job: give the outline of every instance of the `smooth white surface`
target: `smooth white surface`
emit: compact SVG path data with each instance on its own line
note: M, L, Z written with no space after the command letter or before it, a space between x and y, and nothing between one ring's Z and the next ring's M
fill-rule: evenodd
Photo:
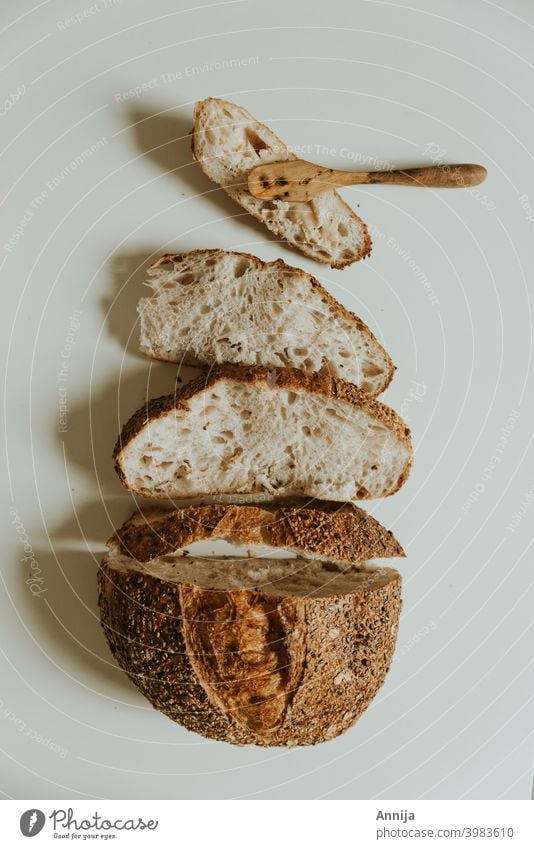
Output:
M531 320L534 226L533 136L534 10L529 2L450 2L235 2L198 5L187 2L11 2L2 3L2 97L19 93L11 108L2 107L2 351L7 361L2 592L1 790L6 797L219 798L529 798L532 781L532 534L534 483L528 453L532 433ZM395 664L375 703L352 731L331 743L304 750L270 751L217 744L188 733L154 711L115 666L98 626L94 577L104 539L135 507L113 472L111 453L120 425L146 396L173 390L173 365L150 363L136 352L135 310L146 265L163 252L197 247L245 249L269 260L280 256L316 274L338 298L367 321L399 365L396 379L384 399L405 416L414 432L417 459L409 482L395 497L368 505L406 547L404 613ZM409 166L438 159L482 162L490 176L477 193L374 186L343 192L375 233L372 257L343 271L332 271L286 249L213 186L190 160L188 135L194 100L210 95L226 96L250 109L304 155L335 166ZM31 562L22 563L25 528L43 595L34 598L25 582ZM68 409L65 434L58 431L60 391ZM81 22L64 22L85 9Z

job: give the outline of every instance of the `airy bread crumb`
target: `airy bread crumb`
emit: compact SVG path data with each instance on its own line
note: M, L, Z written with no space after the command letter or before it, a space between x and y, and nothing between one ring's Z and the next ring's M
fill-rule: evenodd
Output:
M216 98L208 98L196 104L192 143L192 152L203 171L245 209L262 222L277 236L285 240L303 253L322 263L327 263L336 268L341 268L367 256L371 250L371 238L365 224L342 199L336 191L329 191L307 202L290 202L283 200L264 200L253 197L248 190L247 175L252 168L262 163L269 163L297 158L273 132L244 109L230 102Z

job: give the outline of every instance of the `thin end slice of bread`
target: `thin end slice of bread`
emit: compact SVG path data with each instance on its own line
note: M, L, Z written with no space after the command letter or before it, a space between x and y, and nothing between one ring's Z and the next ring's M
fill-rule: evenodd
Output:
M208 495L261 493L262 498L301 496L342 502L387 496L398 490L408 476L412 460L410 430L392 409L371 398L352 384L325 375L305 373L296 369L221 365L189 382L176 394L152 400L142 407L124 427L114 450L115 467L125 487L148 497L182 499Z
M283 199L265 200L254 198L247 189L247 173L258 164L297 159L273 132L244 109L228 101L216 98L208 98L196 104L192 140L192 152L203 171L245 209L264 224L276 235L317 261L330 264L333 268L341 268L367 256L371 250L371 239L365 224L342 199L336 191L329 191L307 202L289 202Z
M311 745L331 739L347 730L367 707L384 680L394 653L401 602L401 577L396 570L365 564L336 564L327 559L268 557L208 558L170 554L143 563L123 553L118 536L112 539L98 579L101 621L108 643L119 665L155 708L193 732L228 743L267 746Z
M152 296L141 299L138 308L140 319L140 348L144 353L157 359L192 365L210 365L227 362L253 365L297 367L307 372L323 372L352 382L373 396L383 392L393 377L396 366L362 320L347 310L328 293L314 277L279 260L272 262L263 262L253 255L219 250L197 250L188 253L164 256L149 269Z
M404 557L404 551L392 533L384 528L376 519L355 505L324 504L320 507L299 507L292 505L261 506L252 504L213 504L176 509L165 507L152 507L136 513L120 528L108 543L110 549L118 544L122 553L143 563L181 551L200 541L224 540L239 546L266 546L277 550L282 549L307 558L327 558L332 562L346 564L361 563L369 559Z

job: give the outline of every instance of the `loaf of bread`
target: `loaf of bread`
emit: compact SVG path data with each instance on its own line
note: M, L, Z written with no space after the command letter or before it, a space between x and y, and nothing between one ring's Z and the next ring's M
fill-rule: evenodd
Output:
M203 171L245 209L264 224L277 236L317 261L330 264L333 268L341 268L367 256L371 250L371 239L365 224L348 206L336 191L329 191L307 202L289 202L283 199L264 200L253 197L248 190L247 173L258 164L289 160L297 158L273 132L244 109L228 101L210 97L196 104L192 140L192 152Z
M148 514L133 516L108 543L108 552L99 575L99 603L104 631L116 660L154 707L192 731L225 742L266 746L308 745L328 740L348 729L367 707L385 678L394 652L400 607L401 580L397 571L360 561L359 555L395 556L403 552L390 533L357 508L333 509L260 508L246 505L216 505L175 511L151 509ZM254 539L275 541L271 556L204 557L184 552L183 545L203 539L223 538L248 547ZM312 558L302 558L303 546L312 552ZM351 535L357 541L352 551L350 539Z
M192 365L212 365L226 362L252 365L297 367L307 372L323 372L352 382L374 397L383 392L392 378L395 368L390 358L363 321L346 309L329 294L314 277L279 260L265 263L250 254L213 250L197 250L188 253L164 256L149 269L152 294L140 301L138 309L140 317L140 348L147 355L158 359Z
M115 447L116 470L126 488L148 497L182 499L212 495L260 494L263 499L296 495L343 502L386 496L396 491L406 479L413 461L409 429L395 412L349 383L320 374L308 375L297 369L224 365L200 375L174 394L149 401L125 425Z
M354 724L381 687L393 658L401 606L401 577L395 569L375 561L405 556L393 534L351 502L393 495L407 479L412 461L410 430L394 411L375 399L390 383L396 367L366 325L341 305L310 275L279 261L266 263L251 255L220 250L201 250L164 256L150 268L152 294L139 302L141 350L152 358L202 367L202 373L171 395L147 401L124 426L114 449L115 469L128 490L167 503L135 513L111 538L98 576L99 606L103 630L118 664L155 708L193 732L228 743L284 747L310 745L333 739ZM315 260L339 269L370 254L371 242L366 226L333 190L306 202L290 204L282 192L273 200L259 200L248 192L247 175L257 164L297 159L274 133L240 107L215 97L196 104L191 151L205 173L277 236Z

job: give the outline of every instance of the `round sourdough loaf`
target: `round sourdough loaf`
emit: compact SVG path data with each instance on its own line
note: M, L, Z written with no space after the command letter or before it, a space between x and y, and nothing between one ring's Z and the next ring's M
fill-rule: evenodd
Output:
M352 725L370 703L386 676L394 652L401 601L401 577L396 570L346 562L347 545L340 546L339 528L350 534L346 516L354 516L354 532L361 528L363 511L352 508L344 514L343 526L337 520L343 511L301 510L304 528L312 529L314 514L323 539L310 560L300 556L302 539L292 542L287 519L274 509L263 511L264 544L267 524L280 525L274 557L204 558L169 549L171 514L186 512L189 518L174 515L175 524L194 523L206 528L205 537L221 536L250 545L262 524L256 507L217 505L210 519L205 508L189 508L185 511L151 511L150 516L135 516L109 541L109 555L104 559L99 576L99 603L104 631L117 662L154 707L192 731L224 742L265 746L310 745L334 738ZM375 542L367 544L368 556L402 556L402 549L388 532L371 519ZM144 544L138 533L158 537L158 528L165 530L160 555L144 562L133 554L129 547L145 558L155 540ZM281 544L299 553L297 557L279 555ZM227 510L227 523L221 522L220 510ZM333 560L327 556L329 538Z

